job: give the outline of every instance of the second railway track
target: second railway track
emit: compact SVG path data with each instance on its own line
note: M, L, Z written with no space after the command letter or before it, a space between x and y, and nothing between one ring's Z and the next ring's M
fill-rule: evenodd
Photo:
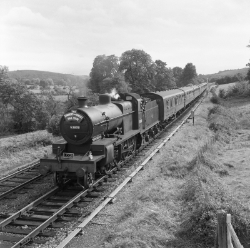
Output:
M12 194L14 193L32 183L40 179L45 176L41 175L38 170L39 163L40 162L36 161L23 168L18 170L15 172L0 179L0 200L4 198L16 198L17 196Z

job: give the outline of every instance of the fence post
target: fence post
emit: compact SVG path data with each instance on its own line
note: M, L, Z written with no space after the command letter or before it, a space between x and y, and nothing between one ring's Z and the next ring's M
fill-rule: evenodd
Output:
M227 215L225 211L221 210L222 211L218 211L217 215L218 227L218 234L217 232L218 238L218 242L219 248L228 248L227 235Z
M227 214L226 216L227 230L227 236L228 248L233 248L231 235L228 225L231 224L231 214Z

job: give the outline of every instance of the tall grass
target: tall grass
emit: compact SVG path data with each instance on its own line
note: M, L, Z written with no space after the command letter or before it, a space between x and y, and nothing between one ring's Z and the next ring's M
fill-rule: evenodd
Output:
M219 105L216 105L209 111L208 118L209 127L215 132L215 143L212 142L205 147L208 149L202 149L190 165L189 172L186 176L182 191L180 195L183 207L183 212L182 216L183 220L179 234L183 238L194 243L196 247L213 247L217 223L217 211L223 209L228 213L232 214L232 223L237 234L242 238L243 242L250 238L247 238L250 231L249 212L249 208L237 200L237 198L233 196L229 188L224 185L219 178L228 175L228 171L226 167L215 160L213 149L217 149L218 146L224 146L224 144L229 142L231 136L235 129L239 127L239 124L237 120L237 114L229 109Z
M11 171L16 169L17 167L34 160L43 157L44 153L48 148L46 146L50 145L53 141L53 136L45 131L36 131L36 132L24 134L12 137L0 139L0 175L3 175Z

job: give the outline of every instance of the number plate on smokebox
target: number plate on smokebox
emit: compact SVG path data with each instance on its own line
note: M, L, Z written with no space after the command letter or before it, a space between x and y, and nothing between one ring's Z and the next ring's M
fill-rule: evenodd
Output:
M63 153L63 159L70 159L74 157L74 153Z

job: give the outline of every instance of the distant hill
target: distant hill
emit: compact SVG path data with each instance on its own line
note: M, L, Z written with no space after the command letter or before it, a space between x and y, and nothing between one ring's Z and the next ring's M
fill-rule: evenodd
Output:
M220 71L218 73L203 75L201 75L202 77L211 79L214 78L212 79L217 79L227 76L231 77L239 73L243 75L243 77L246 77L247 73L249 69L250 68L243 68L241 69L234 69L230 70Z
M89 76L85 75L78 76L76 75L66 74L51 72L46 71L28 70L19 70L15 71L9 71L9 77L12 78L19 80L28 79L30 80L35 78L39 78L40 80L45 79L43 80L50 78L55 82L62 80L66 81L68 85L86 85L87 82L89 78Z

